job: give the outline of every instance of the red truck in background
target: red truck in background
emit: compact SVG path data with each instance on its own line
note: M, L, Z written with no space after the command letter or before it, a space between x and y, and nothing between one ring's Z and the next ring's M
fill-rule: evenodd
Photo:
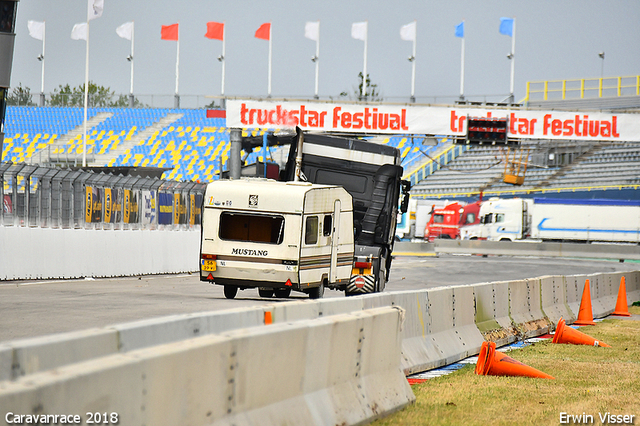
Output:
M463 206L457 202L451 203L440 209L432 208L431 216L425 228L424 238L432 243L436 238L460 239L460 227L479 224L479 212L481 200Z

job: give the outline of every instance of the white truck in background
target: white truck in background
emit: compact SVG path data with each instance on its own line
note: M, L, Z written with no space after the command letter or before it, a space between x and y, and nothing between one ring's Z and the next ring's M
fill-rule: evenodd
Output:
M542 241L611 242L640 243L640 201L585 199L546 199L542 198L526 199L517 198L509 199L492 198L482 204L480 211L481 222L472 235L470 232L463 237L467 239L484 239L492 241L513 241L527 239Z

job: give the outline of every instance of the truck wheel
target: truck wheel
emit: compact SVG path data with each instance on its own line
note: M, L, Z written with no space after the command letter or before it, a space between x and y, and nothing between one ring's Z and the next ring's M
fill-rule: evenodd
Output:
M224 285L224 294L227 299L234 299L238 291L238 287L237 286L229 285Z
M280 298L287 298L289 297L291 293L291 289L274 289L275 297Z
M312 299L318 299L323 297L324 293L325 286L324 285L324 281L322 281L318 287L314 288L309 291L309 298Z
M272 289L265 289L259 288L258 291L260 297L266 298L270 298L273 296L274 292L274 290Z

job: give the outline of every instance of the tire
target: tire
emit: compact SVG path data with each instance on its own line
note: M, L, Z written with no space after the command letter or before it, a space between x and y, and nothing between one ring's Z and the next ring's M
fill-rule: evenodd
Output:
M224 285L224 294L227 299L234 299L237 294L238 290L238 286L228 285Z
M325 286L324 285L324 281L322 281L320 285L318 287L314 288L309 291L309 298L312 299L319 299L323 297L324 293Z
M274 294L275 292L275 297L280 298L287 298L289 297L291 293L291 289L286 288L284 289L275 289Z
M273 289L265 289L259 288L258 290L259 296L265 298L269 298L273 297L274 291Z

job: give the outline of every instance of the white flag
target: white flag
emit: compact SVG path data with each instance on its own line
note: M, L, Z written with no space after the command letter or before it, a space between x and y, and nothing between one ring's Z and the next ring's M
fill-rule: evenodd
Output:
M364 41L367 39L367 21L363 22L352 23L352 27L351 34L354 39L356 39Z
M317 22L306 22L305 27L305 37L312 40L317 41L319 40L319 21L315 21Z
M103 13L104 0L88 0L88 10L87 21L88 21L101 17Z
M45 31L45 22L41 22L29 20L28 25L29 35L34 38L39 40L43 40L44 35Z
M401 39L407 41L415 41L416 39L416 21L414 21L401 27L400 32Z
M80 24L75 24L72 30L71 34L71 38L75 40L87 40L87 23L78 23Z
M133 30L133 26L134 26L133 22L127 22L118 27L116 30L117 35L124 39L131 40L132 38Z

